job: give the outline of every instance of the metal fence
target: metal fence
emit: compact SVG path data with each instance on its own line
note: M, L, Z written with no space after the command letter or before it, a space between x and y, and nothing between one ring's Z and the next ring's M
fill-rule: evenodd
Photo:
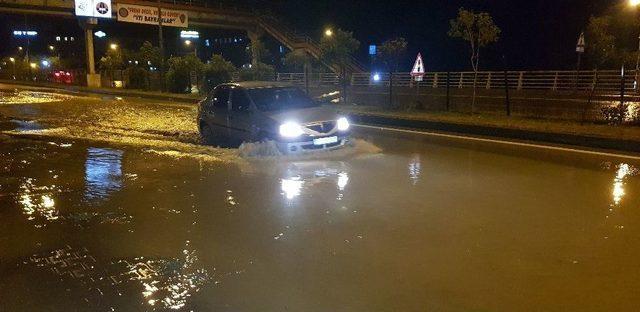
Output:
M623 85L626 92L636 92L636 74L633 70L623 73L618 70L590 70L588 71L533 71L479 72L475 78L474 72L437 72L427 73L420 82L416 82L409 73L355 73L349 76L347 84L351 86L389 86L390 82L396 87L445 88L472 88L475 82L476 88L493 89L504 89L507 85L509 89L520 90L534 90L569 91L574 90L585 91L590 90L612 92L619 92ZM278 81L287 82L297 85L303 85L307 82L312 85L340 85L340 78L337 74L329 73L312 74L306 77L304 73L280 73L276 76Z

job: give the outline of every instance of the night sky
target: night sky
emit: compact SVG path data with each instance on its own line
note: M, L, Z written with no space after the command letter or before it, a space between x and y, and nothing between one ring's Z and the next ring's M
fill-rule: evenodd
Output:
M363 43L357 57L367 62L367 45L379 44L385 40L397 36L405 37L409 43L409 51L404 66L409 71L416 53L422 52L428 70L469 70L468 47L465 42L447 37L449 20L455 17L459 7L490 13L502 31L501 40L481 53L481 69L500 70L504 68L503 54L509 69L569 69L575 66L575 44L580 31L585 27L590 16L616 10L627 10L630 19L638 16L625 7L623 0L533 0L529 1L517 0L458 1L440 0L405 1L401 0L391 1L374 0L364 1L308 0L278 0L274 1L246 0L247 3L273 12L298 30L303 31L315 38L319 38L323 29L328 26L340 28L354 32L354 36ZM80 30L75 21L39 18L27 17L26 23L45 31L58 32L64 31L80 35ZM153 26L124 25L105 25L118 33L126 26L128 40L140 41L145 39L156 40ZM25 22L24 17L0 15L0 39L4 42L11 39L10 31ZM13 45L3 45L0 49L1 55L9 55ZM220 33L215 35L231 36L235 34ZM231 1L236 4L242 1Z

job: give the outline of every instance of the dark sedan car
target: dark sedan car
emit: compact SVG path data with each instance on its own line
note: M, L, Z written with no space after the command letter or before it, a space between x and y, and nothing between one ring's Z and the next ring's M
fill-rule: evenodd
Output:
M288 154L340 148L346 144L349 136L350 124L347 118L338 114L335 109L320 104L312 99L302 89L284 84L271 82L241 82L219 85L199 105L198 121L200 133L204 143L212 145L223 145L227 142L250 142L272 140L276 142L281 152Z

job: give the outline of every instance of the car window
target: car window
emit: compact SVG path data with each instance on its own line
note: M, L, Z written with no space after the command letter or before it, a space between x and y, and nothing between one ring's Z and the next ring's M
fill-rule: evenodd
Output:
M238 112L243 111L247 111L250 107L250 100L244 90L239 88L235 88L232 92L231 98L232 106L232 110Z
M230 89L227 87L220 87L215 90L212 99L213 108L214 107L218 109L228 109L228 104L230 92Z
M290 109L296 109L320 106L310 98L300 89L291 87L279 87L275 88L261 88L248 90L249 95L260 111L274 111Z

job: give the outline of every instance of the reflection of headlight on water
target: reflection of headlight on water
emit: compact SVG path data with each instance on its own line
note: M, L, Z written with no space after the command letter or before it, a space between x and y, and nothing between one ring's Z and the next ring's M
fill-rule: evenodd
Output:
M286 179L282 179L281 184L281 189L286 197L288 199L292 199L300 195L301 191L304 181L301 180L300 177L294 177L292 178Z
M340 191L343 191L347 185L349 180L349 177L347 173L345 172L343 172L338 174L338 178L337 185Z

